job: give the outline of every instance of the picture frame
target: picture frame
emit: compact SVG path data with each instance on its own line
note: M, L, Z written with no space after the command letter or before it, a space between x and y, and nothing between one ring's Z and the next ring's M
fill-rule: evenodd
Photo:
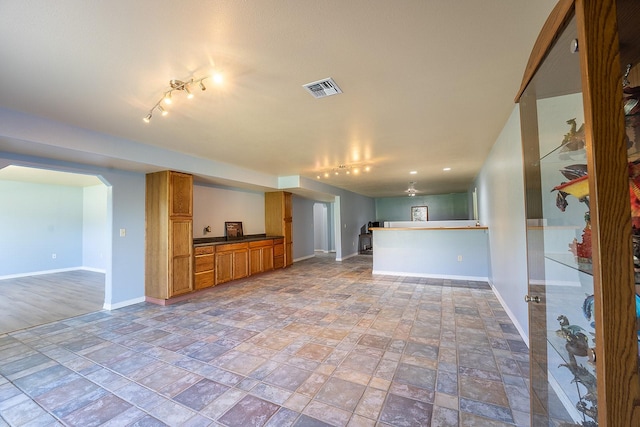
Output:
M242 222L238 221L229 221L225 223L225 237L230 238L243 238L243 227Z
M415 206L411 207L411 221L428 221L428 207L426 206Z

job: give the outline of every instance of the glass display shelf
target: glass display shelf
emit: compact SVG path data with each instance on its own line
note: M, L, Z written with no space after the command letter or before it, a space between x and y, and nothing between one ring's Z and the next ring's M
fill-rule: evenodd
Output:
M552 254L545 254L545 258L570 268L587 274L593 276L593 264L589 261L579 261L573 254L569 253L565 254L554 253Z

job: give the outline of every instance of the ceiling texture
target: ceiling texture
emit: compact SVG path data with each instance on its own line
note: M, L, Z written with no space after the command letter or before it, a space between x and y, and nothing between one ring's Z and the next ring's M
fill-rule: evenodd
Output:
M208 159L275 176L301 176L371 197L402 196L412 180L418 195L467 191L511 112L531 48L556 0L250 0L120 0L98 1L70 0L0 0L0 107L95 132ZM201 79L216 73L223 75L225 81L217 86L210 77L204 80L207 90L191 85L192 99L187 99L185 91L174 91L165 118L155 108L149 124L142 120L170 88L170 80ZM316 99L302 85L331 76L344 93ZM2 137L0 129L0 151L39 154L26 140L19 144ZM145 161L121 163L115 154L108 165L138 171L153 170ZM104 163L98 156L86 156L86 163ZM57 157L54 144L41 156Z

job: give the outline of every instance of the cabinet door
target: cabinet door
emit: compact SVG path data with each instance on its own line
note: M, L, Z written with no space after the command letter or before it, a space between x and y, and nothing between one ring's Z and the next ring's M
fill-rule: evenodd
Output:
M273 246L267 246L262 248L261 254L262 258L262 271L268 271L273 270L274 261L273 250Z
M588 170L585 146L583 100L581 86L580 57L569 49L570 42L577 38L577 24L574 16L561 34L529 86L520 99L525 175L529 288L529 318L530 360L532 401L540 404L532 405L532 425L549 425L597 422L593 409L597 408L597 382L593 356L595 325L592 317L586 319L582 309L593 301L594 289L592 266L589 212Z
M274 241L273 252L273 264L276 269L284 267L284 246L283 239L278 239L280 240Z
M293 250L292 245L293 247L292 228L292 219L290 218L284 221L284 230L285 250L285 254L284 258L285 266L289 266L293 264Z
M192 216L192 205L193 183L193 179L192 175L175 172L170 172L170 183L169 187L170 195L170 209L169 216Z
M260 272L264 271L263 267L262 256L262 248L249 248L249 261L250 273L251 275L260 273Z
M216 252L215 257L215 275L216 279L214 283L219 284L227 282L233 279L233 254L232 250L227 252Z
M233 256L233 279L238 279L243 278L248 276L249 272L248 267L249 269L248 249L242 249L234 251Z
M191 220L170 220L170 269L169 273L170 277L169 295L170 297L189 292L193 289L192 284L192 224Z

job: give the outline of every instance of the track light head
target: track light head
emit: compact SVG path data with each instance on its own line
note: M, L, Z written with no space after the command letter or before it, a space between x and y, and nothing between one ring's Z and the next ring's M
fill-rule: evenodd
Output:
M214 74L196 79L192 78L186 80L170 79L169 84L170 88L163 93L163 95L149 111L147 115L143 119L144 123L149 123L156 108L164 117L169 112L160 105L164 102L167 105L172 104L172 93L175 91L185 91L187 99L191 99L195 96L191 90L197 83L202 92L207 89L203 81L211 77L214 83L218 84L222 83L222 75L217 73Z

